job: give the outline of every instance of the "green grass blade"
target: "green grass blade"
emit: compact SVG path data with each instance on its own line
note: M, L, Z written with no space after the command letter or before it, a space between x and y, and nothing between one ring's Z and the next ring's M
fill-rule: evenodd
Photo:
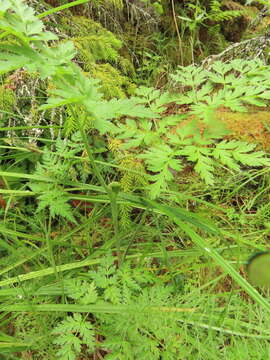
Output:
M39 18L42 18L57 12L67 9L71 7L89 2L91 0L77 0L72 2L56 7L51 9L36 16Z
M222 267L224 271L228 273L236 282L239 285L259 304L267 311L270 312L270 304L265 298L261 296L255 288L250 284L229 264L215 249L211 248L207 242L200 236L189 226L183 222L179 214L178 210L168 206L158 204L157 202L152 201L148 201L149 205L160 210L164 215L166 215L178 225L179 225L181 229L185 231L188 236L190 237L194 244L201 248L206 255L214 260L218 264Z

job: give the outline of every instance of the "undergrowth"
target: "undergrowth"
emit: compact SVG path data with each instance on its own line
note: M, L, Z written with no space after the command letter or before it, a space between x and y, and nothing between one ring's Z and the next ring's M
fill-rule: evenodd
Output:
M219 117L221 112L246 113L248 119L250 106L257 109L269 108L269 66L258 60L250 61L235 59L229 63L215 62L207 68L199 65L181 66L171 75L166 90L143 85L136 88L126 75L133 71L119 53L121 42L111 33L92 20L85 25L79 16L74 19L74 32L68 41L46 30L39 16L24 1L0 0L0 37L9 41L0 43L0 68L2 83L0 90L1 120L0 257L0 358L7 359L76 360L80 359L153 360L215 359L219 357L231 359L267 359L269 355L269 296L267 287L256 288L256 277L249 278L245 267L250 254L256 251L266 252L269 233L269 159L267 153L256 148L256 143L236 139ZM241 15L238 10L223 11L219 3L213 0L205 10L198 2L190 8L202 23L229 21ZM195 28L189 27L194 46L197 35ZM156 11L162 12L162 4L157 2ZM109 75L105 81L100 80L107 70Z

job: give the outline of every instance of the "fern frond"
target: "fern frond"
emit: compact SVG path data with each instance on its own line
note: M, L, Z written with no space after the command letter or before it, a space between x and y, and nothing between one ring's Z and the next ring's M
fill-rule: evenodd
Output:
M217 22L228 21L238 17L242 15L243 11L239 10L228 10L221 8L223 7L223 3L219 0L210 0L210 11L208 16L209 18L210 19Z
M92 324L84 319L83 319L81 315L76 313L71 317L70 315L53 329L52 334L56 336L56 339L54 340L54 344L58 345L60 349L56 352L57 359L62 360L75 360L80 353L83 345L86 346L89 351L93 352L95 347L95 335Z
M115 38L109 38L105 35L99 35L93 34L95 35L90 35L82 37L77 37L73 39L75 46L78 51L79 58L85 63L87 72L91 67L91 63L97 61L103 60L104 61L109 61L116 62L119 56L117 51L121 46L121 41Z

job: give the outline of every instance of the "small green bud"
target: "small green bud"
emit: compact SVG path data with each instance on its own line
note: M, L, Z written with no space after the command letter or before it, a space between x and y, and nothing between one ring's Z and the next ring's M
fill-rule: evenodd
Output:
M108 186L110 190L114 192L116 194L118 194L121 190L121 184L118 182L111 182Z

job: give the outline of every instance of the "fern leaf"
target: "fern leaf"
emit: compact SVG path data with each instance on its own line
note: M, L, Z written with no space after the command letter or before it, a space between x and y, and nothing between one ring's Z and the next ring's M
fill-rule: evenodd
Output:
M265 157L265 153L262 151L253 152L256 146L256 144L247 143L239 141L223 141L219 143L213 151L213 156L221 161L225 165L234 170L239 170L238 162L244 165L253 167L264 166L270 166L270 160Z
M73 317L69 316L57 326L53 329L52 333L57 336L53 343L57 345L61 348L56 352L57 359L62 360L75 360L77 356L81 351L82 345L85 345L92 352L95 347L95 340L93 328L90 322L85 321L80 314L74 313Z
M54 219L55 216L62 216L66 218L68 220L74 223L76 223L76 221L72 213L72 209L68 201L69 200L65 192L59 188L51 188L49 191L42 194L36 198L40 201L38 207L37 211L40 211L48 207L51 215ZM34 189L32 184L32 189Z
M162 145L164 146L154 147L147 151L143 154L139 155L139 158L145 159L146 164L148 169L152 172L157 173L157 174L151 176L149 180L154 182L150 185L150 189L151 197L155 198L159 195L162 190L166 189L167 183L173 179L173 171L181 171L182 167L180 160L174 158L180 153L174 150L167 145Z
M233 157L232 152L232 147L228 146L228 143L225 141L220 142L222 143L217 144L215 149L213 150L212 154L214 158L224 165L229 167L231 169L237 171L241 170L240 169Z
M213 185L214 181L214 175L213 177L214 168L214 164L211 158L210 159L211 151L209 148L200 148L192 145L188 145L184 149L180 151L181 155L186 156L188 160L195 163L195 167L194 168L195 170L208 185Z

